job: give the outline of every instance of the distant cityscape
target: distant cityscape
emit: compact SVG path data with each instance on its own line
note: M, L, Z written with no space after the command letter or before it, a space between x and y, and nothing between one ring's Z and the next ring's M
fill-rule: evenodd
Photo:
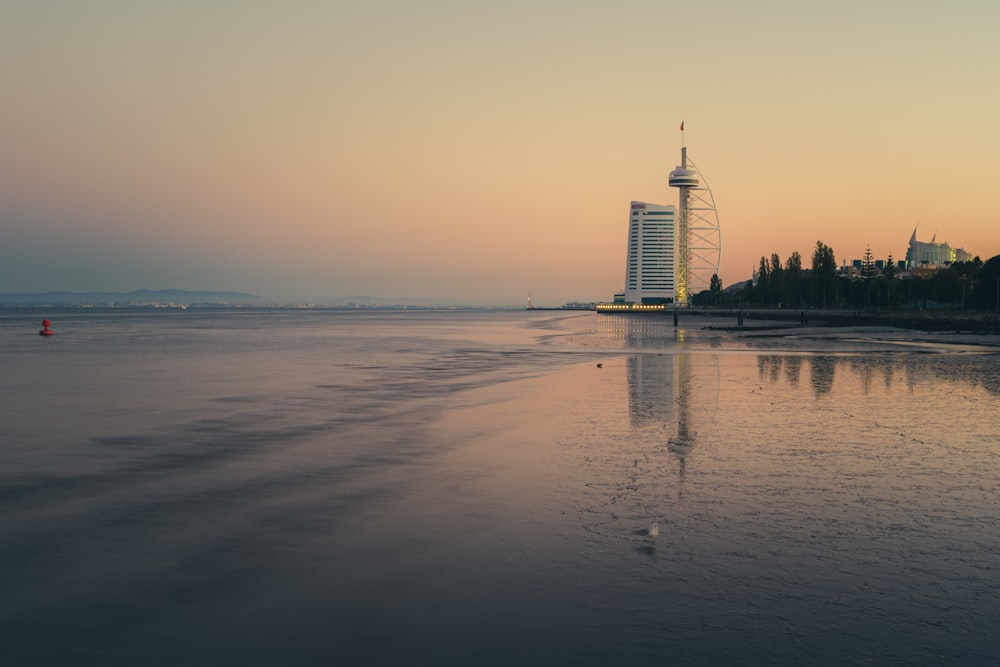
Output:
M356 310L443 310L524 309L519 305L496 306L470 305L432 299L409 302L398 299L388 299L371 296L357 296L334 299L320 303L308 302L268 301L262 296L240 292L200 291L171 289L161 290L142 289L128 292L87 292L53 291L41 293L0 293L0 308L128 309L227 309L312 308ZM567 304L567 308L592 310L595 304Z

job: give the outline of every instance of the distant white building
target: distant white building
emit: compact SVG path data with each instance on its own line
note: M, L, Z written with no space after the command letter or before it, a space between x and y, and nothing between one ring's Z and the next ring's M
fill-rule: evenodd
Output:
M677 210L675 206L632 201L629 220L629 231L626 276L625 301L637 304L662 304L671 303L675 297L676 277Z
M971 255L962 248L951 248L947 242L936 243L936 233L929 242L920 242L916 240L916 227L910 239L906 257L906 263L909 268L944 266L956 262L962 262L971 260Z

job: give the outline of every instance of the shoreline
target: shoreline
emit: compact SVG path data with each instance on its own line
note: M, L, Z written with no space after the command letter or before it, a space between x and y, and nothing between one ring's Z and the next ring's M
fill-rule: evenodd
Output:
M927 329L916 326L898 326L866 321L831 320L812 315L806 325L790 318L799 314L786 311L744 311L744 321L742 327L736 323L737 311L721 312L690 311L679 315L676 327L670 317L646 315L596 315L612 321L617 320L642 340L635 348L636 341L617 350L626 353L654 344L673 330L676 341L677 332L684 332L685 344L700 343L725 346L725 340L755 347L761 346L773 351L783 348L799 353L807 348L816 351L848 351L862 349L869 351L899 349L909 346L935 348L939 351L992 354L1000 353L1000 333L960 329ZM610 325L602 328L613 331L618 325Z
M966 348L962 351L978 351L984 353L1000 353L1000 335L966 332L929 331L888 326L868 325L833 327L813 326L809 325L792 327L778 325L773 327L762 327L742 330L738 337L755 339L772 338L791 338L804 340L882 343L901 346L914 345L928 345Z
M1000 315L994 312L914 311L878 311L815 309L791 309L771 308L767 309L746 309L742 311L746 326L752 326L756 322L767 323L771 326L806 326L830 328L860 326L878 326L932 332L990 333L1000 335ZM739 310L708 309L698 313L704 317L738 319ZM746 325L748 319L752 324Z
M873 342L903 344L924 343L985 347L989 351L1000 351L1000 321L995 314L971 313L896 312L882 313L853 311L768 309L770 310L743 310L744 325L707 325L704 329L734 333L743 338L761 338L774 337L823 340L853 340L862 339ZM737 311L708 311L699 314L707 319L727 317L737 318Z

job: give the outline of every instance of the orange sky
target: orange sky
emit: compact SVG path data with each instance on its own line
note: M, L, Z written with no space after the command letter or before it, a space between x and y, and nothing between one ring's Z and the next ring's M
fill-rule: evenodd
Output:
M0 292L147 288L228 289L254 292L274 299L319 301L357 295L495 304L524 304L529 290L538 304L607 299L622 287L629 200L677 203L665 177L679 161L679 121L686 119L686 145L715 193L722 225L724 285L746 279L762 254L800 252L807 261L817 239L834 248L838 261L860 258L869 242L875 256L903 258L912 228L986 258L1000 253L997 157L1000 153L1000 44L993 33L1000 22L1000 4L983 2L691 3L516 2L487 7L465 2L267 3L207 2L186 8L100 0L66 6L17 0L0 26L2 106L0 180Z

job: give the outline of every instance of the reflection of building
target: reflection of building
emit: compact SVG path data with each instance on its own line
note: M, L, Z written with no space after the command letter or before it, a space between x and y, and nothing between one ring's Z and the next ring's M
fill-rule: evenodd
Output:
M657 438L665 437L667 449L677 459L679 480L677 491L678 502L682 500L687 458L691 453L698 439L698 432L710 430L718 408L718 357L714 355L700 355L679 351L673 354L634 354L627 360L630 421L634 429L655 433ZM710 364L715 372L705 373L705 364ZM716 383L714 387L703 381L710 378Z
M664 423L674 421L674 385L676 385L674 355L635 354L627 359L630 422L635 426L647 425L653 422Z
M631 206L626 273L625 301L638 304L660 304L672 302L675 285L676 223L676 207L632 201Z
M910 239L906 257L907 265L911 268L918 268L922 266L942 266L957 262L967 261L971 258L970 254L961 248L951 248L947 242L936 243L936 233L929 242L920 242L916 240L916 227Z

